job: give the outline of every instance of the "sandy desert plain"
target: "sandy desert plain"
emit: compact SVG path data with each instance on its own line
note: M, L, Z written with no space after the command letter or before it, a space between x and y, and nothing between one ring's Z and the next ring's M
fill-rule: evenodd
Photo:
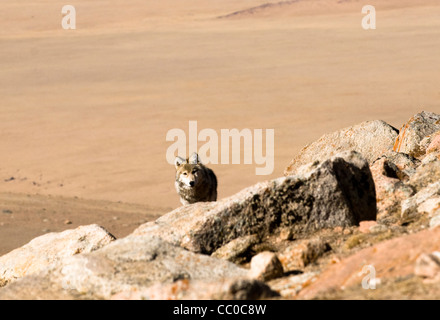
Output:
M219 180L219 198L227 197L256 182L279 177L293 156L304 146L324 134L368 120L381 119L398 128L414 114L423 110L440 113L440 2L436 0L303 0L291 1L269 0L119 0L97 1L30 0L1 2L0 11L0 256L39 235L93 223L101 224L117 237L125 236L142 223L153 219L179 206L179 198L174 188L174 167L166 162L166 152L171 143L165 139L169 129L178 128L188 131L188 121L197 120L199 129L275 129L274 169L272 175L256 176L255 165L211 165ZM377 30L363 30L361 8L366 4L375 6L377 13ZM76 7L76 30L63 30L61 9L67 3Z

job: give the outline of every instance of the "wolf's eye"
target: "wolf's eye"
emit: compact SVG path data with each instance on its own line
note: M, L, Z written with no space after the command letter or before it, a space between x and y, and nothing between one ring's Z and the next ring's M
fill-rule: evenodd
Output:
M187 175L186 171L185 173L184 171L183 175Z

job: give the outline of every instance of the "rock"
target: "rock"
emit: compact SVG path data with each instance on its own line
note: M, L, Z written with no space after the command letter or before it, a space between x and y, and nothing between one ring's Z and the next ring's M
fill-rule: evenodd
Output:
M429 185L421 190L413 196L407 199L402 202L402 206L401 217L403 218L411 216L415 214L427 214L430 216L437 214L440 209L440 181Z
M415 194L412 187L405 184L399 177L403 178L403 171L396 166L392 160L384 156L374 162L370 167L375 185L378 213L377 215L378 219L382 219L386 217L391 216L401 211L401 202Z
M432 162L435 162L440 160L440 153L438 152L433 152L435 153L430 153L425 155L422 159L421 163L424 165L428 164Z
M414 175L410 179L408 183L410 185L417 191L421 190L430 184L440 181L440 162L437 158L433 159L429 159L432 161L424 161L430 158L427 157L417 169Z
M415 174L416 170L422 162L418 159L411 156L407 154L393 151L389 151L376 160L373 165L381 160L385 160L382 163L382 174L388 177L392 178L396 178L402 181L405 181Z
M413 190L415 194L410 197L403 197L401 200L401 217L407 217L417 213L426 213L431 216L435 215L440 208L440 160L435 157L432 159L429 155L424 158L420 166L416 170L416 171L405 185ZM396 194L390 194L391 198Z
M431 229L433 229L439 226L440 226L440 214L439 214L435 216L430 220L430 221L429 225Z
M428 135L422 139L419 145L421 152L428 154L426 155L433 153L438 153L440 150L440 131L435 132L435 133Z
M406 154L390 151L375 161L370 167L375 184L378 210L378 219L383 219L390 216L393 216L401 212L401 206L402 202L414 195L415 191L411 184L408 184L409 179L415 175L421 163L421 161Z
M365 266L373 266L376 273L376 277L382 280L402 278L414 275L414 265L417 259L421 254L436 251L440 251L440 227L432 230L426 230L413 234L403 236L382 242L370 247L361 250L343 259L338 263L327 267L312 284L306 287L298 294L298 298L303 299L309 299L318 298L323 294L355 287L361 288L362 282L366 276L372 276L374 275L366 271ZM380 290L380 285L376 288Z
M53 282L48 274L48 269L45 269L36 275L29 275L17 280L2 288L0 288L0 300L80 300L89 299L92 297L87 297L71 290L67 290L63 288L57 283Z
M134 291L126 291L113 295L110 299L117 300L253 300L273 298L280 295L262 282L255 280L242 279L236 280L227 280L214 282L198 281L184 279L171 284L162 284L158 283L146 289Z
M341 152L354 150L362 154L365 159L371 164L378 158L387 152L393 149L393 145L398 135L398 130L389 125L383 121L378 120L374 121L369 121L322 136L319 140L308 145L294 158L285 170L284 175L290 175L295 174L298 168L305 164L312 163L317 160L327 159Z
M289 241L293 239L294 238L294 234L292 230L290 228L286 227L284 228L280 228L279 236L279 240L281 241L285 240Z
M121 293L134 292L146 292L151 287L160 284L165 286L173 284L180 280L215 282L230 281L247 278L248 270L238 267L232 263L207 256L193 253L165 242L157 237L147 236L130 236L115 241L99 250L65 258L58 264L44 270L40 273L31 277L26 277L21 280L10 284L0 291L0 299L7 298L13 296L18 298L22 295L32 299L38 297L38 290L23 289L22 282L27 282L29 286L40 288L48 287L53 294L61 292L65 295L93 299L109 299Z
M34 274L52 265L56 264L62 259L82 253L92 252L107 245L116 239L103 228L97 225L90 225L88 226L82 226L75 229L65 231L58 233L49 233L34 239L24 246L14 250L0 258L0 287L5 285L12 281L30 274Z
M415 267L415 274L428 280L440 280L440 252L437 251L430 254L423 254L417 259Z
M157 237L147 236L130 236L119 240L94 253L80 255L65 261L64 265L55 272L59 280L64 286L85 294L91 294L95 297L100 297L106 299L119 292L145 289L157 283L172 283L178 280L187 279L195 280L212 281L237 278L243 278L247 276L247 270L240 268L232 263L207 256L193 253L165 242Z
M419 157L424 155L426 151L421 144L422 140L426 137L440 130L440 115L433 113L423 111L409 119L407 123L403 125L397 138L393 149L394 151L406 153L414 157Z
M369 233L371 232L370 229L378 224L377 223L376 221L364 221L360 223L359 230L362 233Z
M260 242L260 240L257 235L246 236L237 238L228 243L222 247L216 250L212 255L213 257L230 261L236 263L245 262L247 257L246 257L249 253L250 248Z
M431 137L431 141L427 148L426 147L426 152L427 154L431 153L440 152L440 130L433 135Z
M430 217L440 214L440 194L438 194L438 195L428 199L418 206L417 210L419 213L426 214Z
M316 239L310 239L298 240L293 243L283 250L279 255L279 259L283 267L286 272L292 271L296 271L304 268L318 259L326 252L330 250L330 246L324 241L318 238Z
M39 273L26 277L7 286L0 291L0 299L59 299L214 299L264 299L279 295L262 282L248 278L249 271L239 267L232 263L207 256L193 253L165 242L157 237L147 236L129 236L123 239L117 240L101 249L90 253L78 255L64 259L58 264Z
M276 279L269 282L268 283L271 289L277 292L284 298L290 299L295 297L301 290L314 282L318 276L318 272L307 272L293 275L286 277Z
M385 225L381 224L378 224L370 226L369 231L369 233L373 233L373 234L377 233L381 233L386 231L390 229Z
M209 254L233 240L240 237L255 234L261 238L274 233L277 229L289 227L297 234L316 231L323 228L346 227L358 225L361 220L376 220L376 200L374 182L367 162L358 152L346 152L319 163L315 163L310 170L298 175L285 177L257 184L241 191L235 195L217 202L195 204L181 207L155 221L143 225L134 231L134 235L151 234L192 251Z
M284 271L283 272L283 267L280 262L276 254L272 252L265 251L258 254L252 258L250 265L249 277L253 279L261 280L262 281L266 281L274 279L279 277L283 275Z

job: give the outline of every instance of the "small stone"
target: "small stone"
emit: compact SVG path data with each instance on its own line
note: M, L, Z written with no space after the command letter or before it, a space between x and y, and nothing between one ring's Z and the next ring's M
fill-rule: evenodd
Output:
M440 131L439 131L433 135L431 141L431 142L426 150L427 154L436 152L440 152Z
M242 260L251 246L256 245L259 241L258 236L254 235L240 237L233 240L227 244L216 250L212 255L213 257L234 262L241 262L238 260Z
M337 233L341 233L345 230L340 226L336 227L333 229L333 232Z
M430 221L429 225L431 229L433 229L439 226L440 226L440 214L438 215L433 217Z
M283 267L280 262L276 254L272 252L266 251L258 254L252 258L250 265L249 277L253 279L261 280L262 281L266 281L274 279L283 275L284 271L283 272Z
M369 232L372 233L379 233L384 232L388 230L388 227L382 224L378 224L374 225L369 228Z
M280 293L281 296L287 298L291 298L297 295L303 288L312 283L317 279L318 273L314 272L309 272L305 273L297 274L287 277L280 278L278 279L272 280L269 284L272 289Z
M65 219L64 224L68 225L72 224L72 221L68 220L66 220Z
M279 236L280 240L285 240L289 241L293 239L294 235L294 233L291 228L281 228Z
M426 213L430 216L434 216L438 214L440 214L440 198L439 196L428 199L421 204L420 204L418 208L418 212L423 214Z
M403 201L402 200L401 207L401 218L404 219L405 219L413 215L417 212L417 206L414 199L412 198L410 198Z
M300 240L287 247L284 251L279 254L279 258L281 263L286 271L292 271L296 270L301 269L314 262L326 252L330 249L329 245L324 241L320 239L313 239L311 240Z
M415 267L415 274L421 277L431 279L439 278L440 274L440 252L437 251L430 254L423 254L417 259Z
M377 224L377 222L375 221L362 221L361 223L360 221L359 231L362 233L371 233L370 228L376 226Z

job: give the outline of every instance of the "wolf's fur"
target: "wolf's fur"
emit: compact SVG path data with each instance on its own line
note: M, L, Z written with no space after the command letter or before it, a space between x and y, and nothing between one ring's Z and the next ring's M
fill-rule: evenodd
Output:
M191 204L196 202L215 201L217 200L217 179L213 171L205 166L201 163L197 153L193 153L187 160L180 157L176 157L175 162L176 171L175 182L175 187L177 192L180 196L180 200L183 205Z

